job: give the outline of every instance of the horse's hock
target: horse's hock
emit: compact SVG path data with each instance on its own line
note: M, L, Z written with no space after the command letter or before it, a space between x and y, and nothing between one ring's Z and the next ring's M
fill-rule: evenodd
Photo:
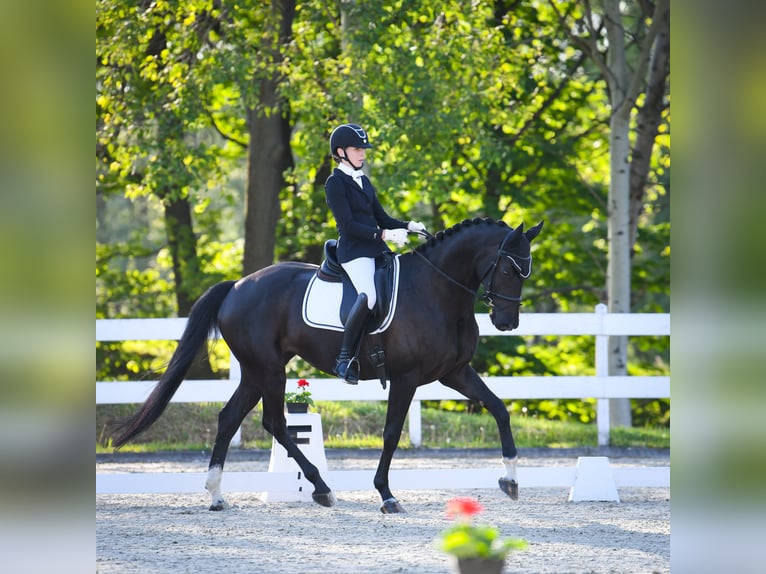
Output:
M260 494L260 499L265 502L304 501L313 502L312 495L314 488L311 482L306 479L297 463L288 454L284 447L273 439L268 472L289 472L294 473L284 490L266 491ZM327 465L323 437L321 415L314 413L287 413L286 417L288 433L306 457L316 465L320 473L327 473Z

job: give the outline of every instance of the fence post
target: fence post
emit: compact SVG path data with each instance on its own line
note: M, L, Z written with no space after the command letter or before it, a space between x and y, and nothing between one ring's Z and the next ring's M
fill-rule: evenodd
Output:
M230 367L229 380L238 384L241 377L241 368L235 356L230 351ZM242 446L241 425L235 433L230 443L230 446L237 447Z
M422 443L422 431L421 408L421 401L417 400L413 400L410 405L408 413L409 419L409 427L410 441L413 447L420 447Z
M601 334L597 334L595 338L595 369L597 377L609 377L608 354L608 336L603 334L604 330L603 325L608 309L606 305L600 303L595 306L595 313L599 318L600 330ZM599 446L608 446L610 439L610 414L609 399L597 399L597 410L596 415Z

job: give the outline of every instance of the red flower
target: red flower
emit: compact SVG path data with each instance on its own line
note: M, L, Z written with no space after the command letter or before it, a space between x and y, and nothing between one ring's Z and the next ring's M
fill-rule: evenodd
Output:
M304 379L301 379L297 381L297 386L300 388L307 387L309 386L309 382Z
M483 511L485 509L477 499L470 497L456 497L448 500L446 507L446 513L449 518L469 518Z

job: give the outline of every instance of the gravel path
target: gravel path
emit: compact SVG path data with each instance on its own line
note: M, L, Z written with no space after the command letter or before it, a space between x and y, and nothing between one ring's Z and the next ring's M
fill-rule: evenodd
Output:
M449 573L448 557L434 548L434 538L451 523L444 516L444 503L453 496L476 496L485 507L479 522L496 525L504 536L524 537L529 543L527 550L510 555L505 568L507 573L588 573L592 572L661 573L670 572L670 491L665 488L620 488L621 503L567 502L568 488L528 488L521 484L519 501L511 501L498 489L400 491L395 493L407 512L402 515L384 515L379 512L379 498L371 485L370 491L337 492L338 504L328 509L309 502L262 503L257 493L224 493L232 508L223 512L208 512L209 499L201 484L199 494L149 495L96 495L96 571L103 574L204 572L296 574L361 573ZM208 453L175 455L99 455L96 472L205 472ZM433 452L418 450L398 452L392 468L495 468L498 462L496 452L454 450ZM578 454L610 456L611 464L669 466L669 455L636 451L577 451L521 451L520 466L575 465ZM375 469L378 451L326 451L329 469ZM227 463L227 472L267 470L268 452L232 452Z

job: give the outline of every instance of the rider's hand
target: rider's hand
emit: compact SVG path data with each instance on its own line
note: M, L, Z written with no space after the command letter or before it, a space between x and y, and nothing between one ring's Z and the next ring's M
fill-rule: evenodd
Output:
M423 233L427 230L423 223L415 221L410 221L407 226L407 228L410 232L419 233Z
M399 228L395 229L384 229L382 233L382 239L385 241L391 241L401 248L407 241L407 231L404 229Z

